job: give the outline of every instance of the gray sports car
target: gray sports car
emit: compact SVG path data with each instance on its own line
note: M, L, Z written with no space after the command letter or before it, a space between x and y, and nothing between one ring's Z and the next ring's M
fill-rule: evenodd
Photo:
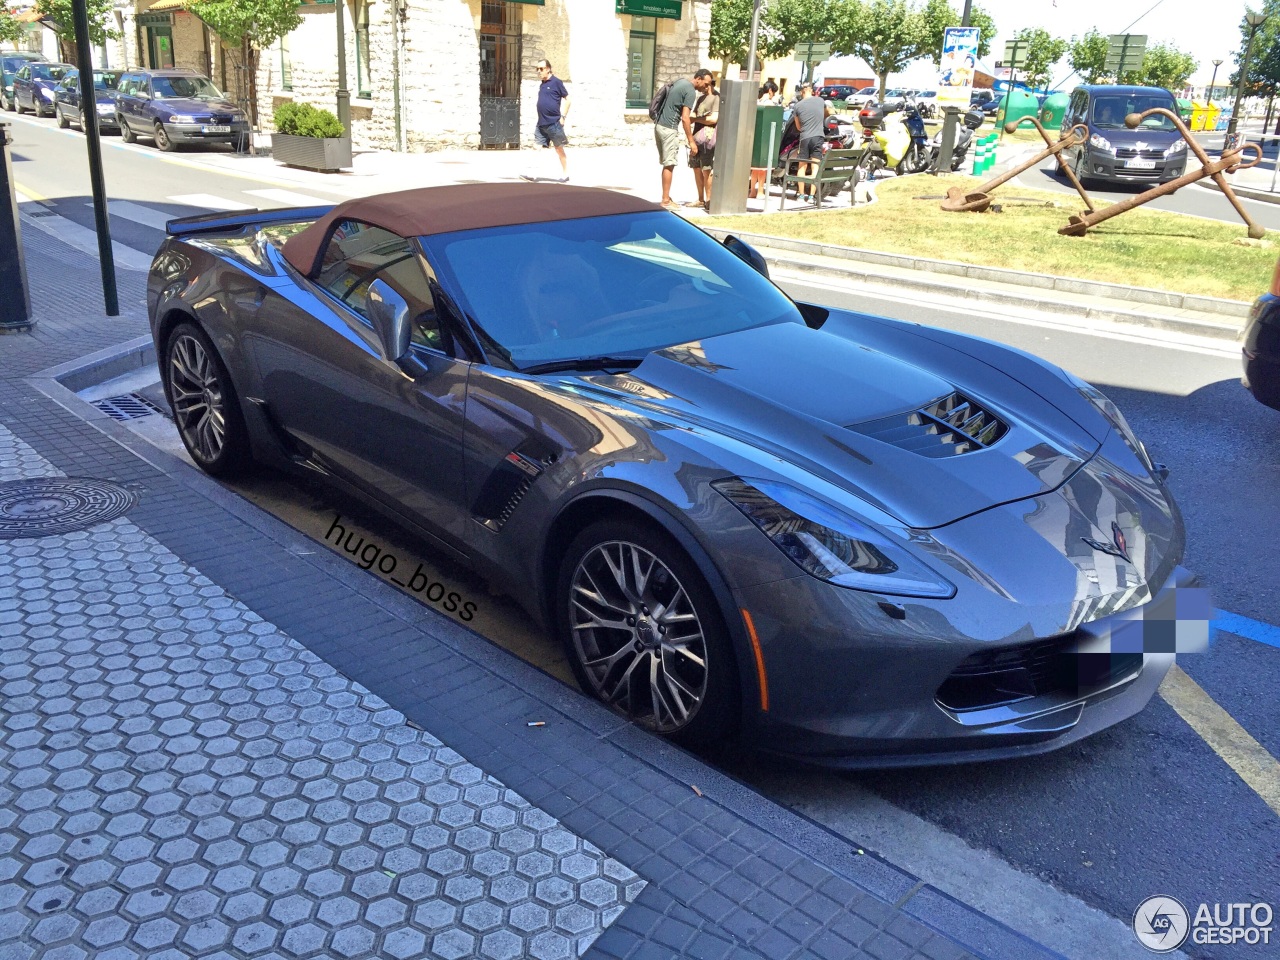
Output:
M1115 407L1087 383L1026 353L944 330L795 302L770 282L760 254L735 239L722 244L679 217L625 194L555 185L483 184L422 189L306 209L174 220L151 269L147 302L164 385L189 454L208 473L227 476L255 461L308 471L366 500L506 589L563 642L582 688L642 726L691 744L740 733L748 744L818 763L843 766L930 763L1037 753L1073 742L1141 711L1174 659L1172 653L1106 650L1106 637L1185 586L1183 523L1162 475Z

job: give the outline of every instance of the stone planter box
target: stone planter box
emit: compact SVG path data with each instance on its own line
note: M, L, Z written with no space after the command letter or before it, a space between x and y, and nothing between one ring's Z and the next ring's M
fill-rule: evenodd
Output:
M352 146L350 137L336 138L319 138L273 133L272 138L272 155L275 160L283 164L325 172L332 172L352 166Z

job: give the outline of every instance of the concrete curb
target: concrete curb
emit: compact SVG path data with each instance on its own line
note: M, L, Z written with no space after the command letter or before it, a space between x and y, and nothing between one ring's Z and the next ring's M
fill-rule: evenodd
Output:
M1232 183L1231 186L1234 193L1239 197L1272 204L1280 204L1280 193L1273 193L1268 190L1245 186ZM1200 180L1200 185L1218 192L1222 192L1216 183L1211 179Z

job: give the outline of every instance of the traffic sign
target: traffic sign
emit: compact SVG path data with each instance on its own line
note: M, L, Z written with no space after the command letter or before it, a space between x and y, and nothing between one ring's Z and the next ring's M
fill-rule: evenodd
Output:
M832 49L832 44L828 42L803 42L796 45L794 55L794 60L805 63L819 63L831 57Z
M1021 69L1026 65L1030 44L1029 39L1017 38L1006 42L1003 59L1003 66L1013 70Z
M1147 41L1147 35L1119 34L1110 36L1108 42L1108 51L1105 63L1105 69L1114 76L1141 70Z

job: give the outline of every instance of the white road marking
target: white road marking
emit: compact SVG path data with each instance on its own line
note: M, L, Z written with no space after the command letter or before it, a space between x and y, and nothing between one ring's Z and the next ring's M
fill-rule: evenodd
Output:
M244 190L246 194L274 201L286 207L330 205L335 201L322 199L304 194L282 189L260 189L258 190Z
M252 204L231 200L218 196L206 194L190 194L186 195L175 195L165 198L172 202L185 205L204 208L213 211L229 211L254 209Z
M111 216L129 220L165 232L167 222L174 216L129 201L119 200L109 200L108 209ZM85 203L87 207L92 207L93 203Z

